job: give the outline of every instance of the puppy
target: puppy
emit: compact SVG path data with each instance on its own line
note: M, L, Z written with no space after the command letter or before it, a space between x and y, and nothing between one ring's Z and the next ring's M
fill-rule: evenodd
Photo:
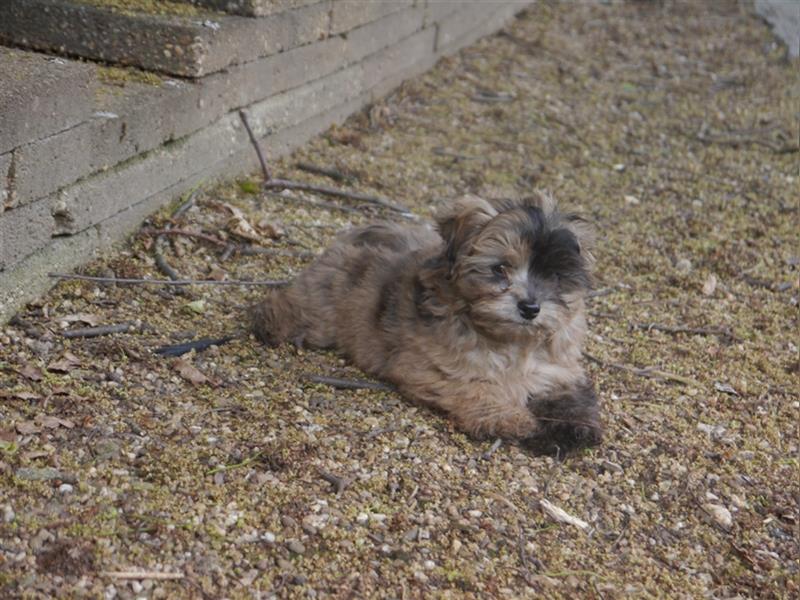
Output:
M252 330L263 343L276 344L287 341L316 348L337 348L368 374L392 382L407 398L445 411L461 429L477 437L497 436L514 439L538 453L559 453L600 442L601 428L594 389L581 365L581 347L586 328L583 303L590 285L593 262L591 229L579 216L560 213L548 195L521 200L487 200L470 195L453 202L437 216L438 232L431 227L378 223L348 230L287 288L270 290L266 299L251 310Z

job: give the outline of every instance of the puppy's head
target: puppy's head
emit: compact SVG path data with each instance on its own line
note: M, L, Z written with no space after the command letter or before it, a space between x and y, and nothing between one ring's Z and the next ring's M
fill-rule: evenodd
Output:
M523 337L547 336L565 326L583 306L583 300L591 285L591 270L594 262L591 252L593 236L587 223L575 215L559 213L550 195L539 196L518 200L487 200L474 196L465 196L448 206L437 218L439 230L445 242L445 255L452 284L476 327L485 335L502 340L514 340Z

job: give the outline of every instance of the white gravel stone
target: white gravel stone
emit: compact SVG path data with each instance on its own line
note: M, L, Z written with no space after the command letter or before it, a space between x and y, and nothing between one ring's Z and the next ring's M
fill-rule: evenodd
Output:
M705 509L718 524L728 530L733 524L733 519L729 510L722 505L709 503L704 506Z
M4 505L3 510L3 522L10 523L14 521L16 516L13 508L9 505Z

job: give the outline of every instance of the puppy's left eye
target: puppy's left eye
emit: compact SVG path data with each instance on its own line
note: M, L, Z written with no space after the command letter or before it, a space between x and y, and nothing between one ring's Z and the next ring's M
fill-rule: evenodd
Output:
M497 276L504 277L507 275L507 269L508 265L505 263L499 263L492 266L491 269L492 273Z

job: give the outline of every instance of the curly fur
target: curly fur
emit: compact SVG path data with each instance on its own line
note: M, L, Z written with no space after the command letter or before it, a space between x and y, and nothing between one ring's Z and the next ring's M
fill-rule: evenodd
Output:
M461 429L475 436L499 436L516 439L536 452L554 453L600 442L601 430L597 401L580 361L585 330L584 299L590 285L593 264L591 228L578 216L560 213L549 195L517 200L488 200L468 195L452 203L437 216L437 228L379 223L353 229L345 233L286 288L272 290L251 312L252 329L259 339L272 345L288 341L316 348L336 348L368 374L392 382L410 399L445 411ZM521 303L536 304L539 313L533 318L522 314Z

